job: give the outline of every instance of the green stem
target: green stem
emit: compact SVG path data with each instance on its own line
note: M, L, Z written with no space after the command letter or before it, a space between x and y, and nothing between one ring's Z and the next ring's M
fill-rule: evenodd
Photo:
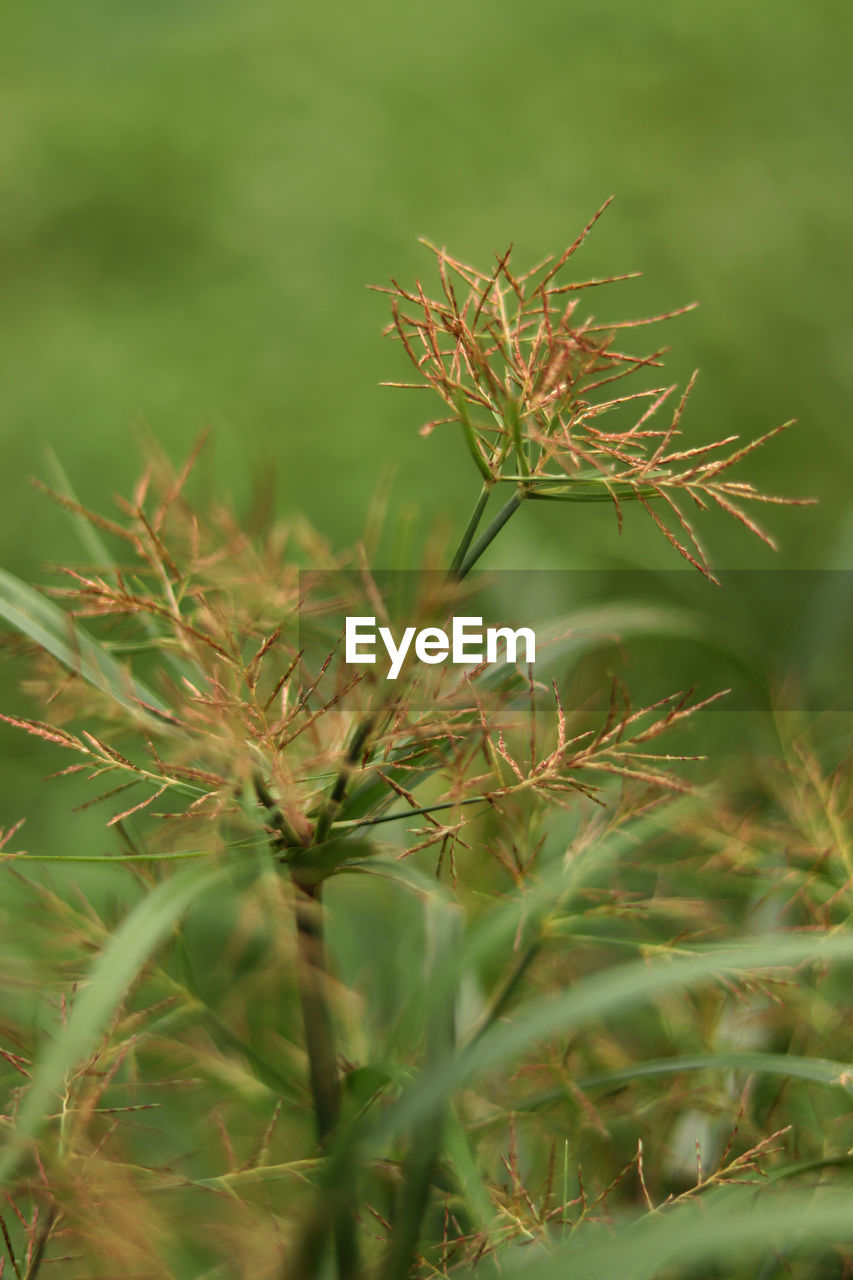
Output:
M375 720L372 715L368 715L359 724L354 732L343 764L338 773L333 787L318 816L311 844L315 846L321 844L327 839L336 815L345 797L350 777L373 731Z
M525 498L524 489L518 488L497 514L491 523L464 558L454 576L459 580L463 579L474 566L494 540Z
M539 931L518 958L501 986L494 995L481 1019L468 1039L466 1048L478 1041L489 1028L494 1025L503 1014L529 967L542 948L545 936Z
M321 885L306 886L292 876L295 893L295 913L298 953L298 979L309 1065L310 1082L315 1114L318 1140L324 1148L337 1123L340 1109L339 1087L331 1017L325 988L327 983L323 911Z
M480 449L480 439L470 419L465 401L464 395L460 392L454 398L465 441L474 462L487 485L491 485L492 479L490 468Z
M23 1280L36 1280L41 1270L46 1249L59 1217L59 1210L52 1208L44 1225L38 1234L29 1265Z
M321 886L304 883L293 873L299 961L298 977L313 1104L320 1143L327 1155L339 1121L341 1096L332 1023L326 988L328 977L324 938ZM415 1253L441 1139L441 1114L433 1115L413 1133L402 1198L384 1274L390 1280L404 1280ZM368 714L355 729L344 762L319 813L310 842L298 839L261 779L255 777L255 789L277 832L272 843L278 852L295 844L319 846L328 838L346 794L349 779L374 730L377 717ZM451 565L449 575L461 581L479 559L523 500L525 494L520 487L502 508L483 535L471 546L493 486L489 479L482 488ZM338 1280L357 1280L359 1273L353 1191L350 1184L332 1196ZM429 1037L428 1061L439 1061L453 1048L453 1003L450 999L434 1018ZM322 1241L314 1230L305 1239L303 1260L312 1275L320 1264Z
M278 854L284 852L289 848L301 845L302 841L281 810L259 771L255 771L253 778L253 784L256 796L267 812L267 819L270 827L274 829L276 834L273 838L273 847Z
M410 1275L420 1238L423 1219L428 1207L434 1171L440 1157L444 1124L444 1103L438 1102L413 1126L408 1153L403 1169L403 1183L393 1217L390 1245L381 1273L381 1280L405 1280ZM442 950L435 946L428 978L431 1005L426 1028L426 1057L423 1072L440 1071L453 1055L455 1044L455 988L449 975L442 965ZM441 940L445 945L453 940L446 937Z
M297 943L297 978L309 1071L309 1080L318 1140L325 1155L329 1155L341 1110L341 1088L337 1064L333 1022L328 996L328 966L326 953L322 885L301 881L297 872L291 872ZM354 1211L355 1196L348 1186L346 1196L334 1196L333 1228L338 1280L358 1280L361 1274ZM351 769L371 729L372 721L365 721L354 736L344 764L310 838L310 845L322 843L344 794ZM300 840L260 776L256 774L254 781L256 794L266 810L269 822L275 831L272 841L273 850L279 856L294 846L306 847L308 840ZM302 1260L302 1270L298 1280L315 1275L321 1266L324 1238L309 1232L310 1239Z
M403 1187L393 1220L390 1246L381 1275L383 1280L406 1280L416 1255L424 1216L427 1210L434 1171L440 1157L444 1116L443 1104L438 1104L415 1125L411 1134L409 1152L403 1171ZM486 504L492 486L485 484L449 571L451 577L462 580L503 528L525 497L523 489L518 488L474 545L470 546ZM427 1030L427 1051L424 1072L438 1068L452 1056L455 1043L454 1012L454 990L434 992L432 1009ZM523 972L521 968L498 1000L499 1008L508 1001Z
M341 820L334 822L332 826L352 829L373 826L393 821L397 821L444 810L454 809L471 804L484 804L490 802L491 797L485 794L454 801L438 803L418 808L408 808L394 813L356 819ZM69 859L57 857L61 861L68 861ZM122 859L123 863L130 859Z
M322 1149L328 1157L340 1116L341 1090L327 986L329 980L324 931L324 912L322 900L322 885L302 885L293 875L298 954L298 982L309 1068L310 1084L318 1137ZM331 1196L334 1245L339 1280L358 1280L360 1273L354 1204L354 1188L347 1186L345 1195Z
M449 572L451 576L456 576L478 527L488 501L492 487L491 483L484 483L479 496L467 526L451 563Z

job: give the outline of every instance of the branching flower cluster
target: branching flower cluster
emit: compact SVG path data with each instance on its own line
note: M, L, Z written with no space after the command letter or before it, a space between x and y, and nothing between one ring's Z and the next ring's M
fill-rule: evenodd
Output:
M353 592L353 576L305 528L271 532L261 544L251 542L222 511L209 520L194 510L183 493L190 469L173 476L160 458L116 520L93 514L66 494L51 495L99 536L105 560L98 568L64 566L67 583L51 593L65 606L50 615L72 654L71 665L43 650L31 689L52 709L51 722L6 716L2 719L78 757L60 773L110 783L91 802L109 806L108 826L119 827L150 808L164 833L152 836L153 850L176 839L176 822L189 838L219 830L222 842L245 842L246 792L252 792L282 857L309 878L326 875L349 857L345 836L379 834L384 822L426 817L428 829L415 828L407 852L435 844L452 847L479 812L538 797L561 803L571 794L598 799L605 774L656 792L685 786L669 769L672 759L648 749L654 739L696 709L680 694L650 708L634 709L617 690L601 726L573 731L556 689L542 689L529 673L510 668L498 683L486 668L410 672L397 689L341 662L341 636L325 652L303 642L313 614L324 607L299 585L299 559L327 557L327 578L342 582L342 600L356 613L368 607ZM551 714L530 731L534 700L551 700ZM336 855L325 862L319 848L334 838ZM118 544L122 559L111 558L101 535ZM368 572L360 572L368 595L377 591ZM429 779L429 803L413 794ZM447 581L445 608L456 587ZM94 623L101 639L82 628Z
M765 849L766 823L749 835L738 813L707 849L693 802L657 807L688 788L678 763L696 757L663 753L659 741L707 704L682 691L637 710L618 684L602 717L569 706L564 687L515 660L416 665L407 646L392 681L346 659L344 614L359 622L398 621L364 546L339 555L299 519L248 534L227 511L191 503L193 455L179 472L155 455L134 493L107 519L79 503L60 470L49 493L78 525L86 561L61 566L62 585L42 593L0 571L0 615L35 656L29 684L40 717L0 716L61 755L59 774L87 778L123 846L118 854L46 855L60 862L128 862L143 896L120 926L36 880L33 886L52 946L69 948L52 1044L43 1055L41 1012L0 1046L3 1068L15 1073L0 1162L31 1205L15 1211L31 1280L45 1261L93 1257L97 1274L151 1274L152 1189L165 1193L184 1249L187 1191L212 1208L194 1235L193 1273L218 1274L242 1257L245 1272L309 1280L333 1272L342 1280L468 1273L516 1241L572 1245L633 1194L655 1230L689 1200L760 1172L785 1130L730 1141L714 1166L697 1159L696 1183L681 1196L645 1163L642 1141L592 1189L584 1181L590 1143L647 1123L649 1143L684 1111L680 1084L663 1112L652 1114L630 1073L637 1046L633 1009L664 994L668 1013L654 1023L658 1054L637 1075L671 1071L670 1029L679 1011L693 1038L692 982L742 992L755 972L812 957L805 938L719 953L678 955L716 927L704 885L683 884L672 842L720 863ZM729 474L766 439L680 447L686 388L665 426L657 421L675 388L611 389L662 364L662 349L638 357L623 350L621 334L649 320L601 324L578 310L588 290L628 276L565 282L563 274L596 218L563 254L519 275L507 250L485 274L436 249L440 297L392 283L392 326L418 374L412 385L437 391L448 412L422 429L456 423L482 482L472 515L449 562L427 566L405 616L431 631L466 606L470 572L524 501L561 501L640 503L680 555L709 577L711 569L685 509L717 507L769 542L742 503L786 503ZM387 972L387 1017L326 954L327 880L345 874L375 877L367 889L405 894L400 920L372 921L398 948ZM823 873L824 850L845 835L841 881L822 907L828 921L844 908L850 875L846 796L835 782L792 789L802 846L780 853L805 880ZM219 1128L226 1168L204 1177L188 1143L151 1169L152 1134L130 1128L178 1086L215 1102L198 1104L200 1146ZM235 972L221 1001L189 955L155 957L185 913L205 893L221 892L240 917L228 942L203 940L201 968ZM533 1143L550 1148L544 1179L523 1177L514 1127L542 1115ZM0 830L0 864L9 875L45 854L21 850L19 822ZM842 1065L811 1058L802 1080L846 1084ZM510 1127L505 1183L487 1130ZM578 1149L577 1179L555 1137L555 1113ZM175 1104L156 1139L171 1143L184 1118ZM517 1005L544 979L548 995L517 1018ZM516 1088L532 1075L551 1088L544 1100ZM169 858L216 860L174 873ZM510 496L481 531L493 493ZM148 1053L151 1067L143 1101L134 1101ZM684 1059L684 1071L710 1064L705 1052ZM612 956L636 954L621 978ZM15 1274L17 1247L0 1219ZM371 964L374 938L356 939Z
M621 528L623 502L638 501L677 552L709 578L713 576L697 531L684 509L718 507L772 547L774 541L742 506L744 502L795 505L803 500L765 494L749 482L730 478L730 469L792 423L785 423L732 450L739 436L731 433L711 443L686 448L680 447L681 421L695 374L665 425L657 426L659 413L676 392L675 385L640 389L613 396L609 388L645 370L662 368L665 347L640 356L625 352L620 341L623 333L685 313L695 303L654 317L605 323L580 314L581 297L590 289L634 278L638 273L566 282L561 275L606 207L606 203L572 244L558 258L549 257L524 274L511 269L512 246L498 258L492 272L484 273L428 243L436 258L442 294L430 298L419 283L411 290L393 281L390 289L393 320L387 332L401 341L419 380L388 385L435 390L451 412L426 423L421 430L427 436L439 425L455 423L461 427L468 450L487 487L513 485L523 497L540 501L613 502ZM606 418L629 413L636 409L627 426L608 426Z

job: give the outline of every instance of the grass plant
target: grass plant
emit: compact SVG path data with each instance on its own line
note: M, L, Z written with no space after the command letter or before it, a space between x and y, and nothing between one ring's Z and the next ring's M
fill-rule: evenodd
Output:
M56 463L50 490L81 534L83 559L61 565L61 584L45 592L2 574L0 604L38 714L3 718L38 741L47 767L102 808L112 843L104 850L68 848L25 851L19 814L2 834L4 1006L0 1027L4 1273L16 1275L401 1280L411 1277L843 1276L852 1264L849 1008L851 821L849 762L844 749L780 715L774 756L744 752L709 785L691 781L707 702L682 689L652 706L634 707L619 687L596 723L522 670L405 671L394 687L315 643L332 606L384 608L366 545L339 554L298 517L249 535L226 507L191 501L193 455L179 472L154 454L134 492L107 518L84 508ZM454 547L426 553L422 617L444 615L465 598L470 574L527 502L612 503L618 520L636 506L695 570L714 577L693 513L715 510L772 543L747 506L802 502L767 494L731 472L772 436L682 446L687 391L644 383L663 366L663 348L632 355L622 340L650 320L601 323L581 308L590 291L622 280L567 278L592 222L562 255L517 274L509 250L483 273L435 248L438 296L391 282L391 329L414 368L413 386L438 392L445 409L422 430L458 430L478 493Z

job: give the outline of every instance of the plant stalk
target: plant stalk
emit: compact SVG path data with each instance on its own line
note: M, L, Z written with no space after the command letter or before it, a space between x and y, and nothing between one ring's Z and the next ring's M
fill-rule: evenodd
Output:
M329 1137L336 1127L340 1110L340 1097L332 1021L326 992L327 970L322 895L322 885L306 885L292 875L298 956L297 973L309 1067L309 1075L319 1143L325 1148Z
M322 884L310 885L301 883L296 875L292 875L298 951L298 981L305 1039L309 1063L309 1077L318 1138L324 1154L330 1157L330 1145L339 1123L341 1104L341 1085L338 1071L332 1018L327 989L329 978L324 932L324 911L322 899ZM348 1187L350 1193L340 1197L332 1195L333 1232L338 1280L358 1280L360 1274L353 1193Z
M328 992L328 966L325 946L322 885L305 882L293 870L298 957L298 981L318 1141L327 1155L340 1118L341 1093ZM385 1280L404 1280L415 1254L441 1140L441 1115L432 1115L413 1132L402 1197L395 1220L394 1233L384 1272ZM524 491L519 487L472 547L493 486L485 481L450 566L449 575L461 581L476 563L524 499ZM367 715L355 729L344 762L319 813L308 846L319 846L327 839L346 794L349 779L374 730L375 716ZM360 1275L352 1191L348 1187L343 1194L332 1194L336 1259L339 1280L357 1280ZM453 1000L448 1001L435 1013L430 1030L427 1067L447 1055L453 1044ZM256 776L255 790L277 832L272 843L279 854L296 843L306 848L306 842L298 839L263 782ZM322 1241L316 1230L309 1232L302 1262L313 1275L320 1263Z
M449 572L451 576L457 576L458 572L478 527L488 501L493 484L484 482L478 499L451 563Z
M309 1070L309 1080L318 1141L324 1154L328 1156L340 1115L341 1092L333 1025L327 987L329 979L325 940L322 883L309 883L291 869L297 944L297 980ZM333 1232L338 1280L359 1280L360 1272L353 1195L333 1196ZM257 775L254 781L256 794L267 811L276 833L272 839L273 851L280 857L296 845L306 846L306 841L299 841L263 780ZM361 746L357 744L357 734L323 812L318 819L310 843L321 843L344 794L353 756L357 759ZM310 1230L301 1250L297 1249L300 1260L298 1274L287 1264L284 1273L305 1280L317 1274L321 1264L326 1231ZM370 732L369 726L363 726L365 736Z
M520 505L526 495L524 491L520 486L508 500L495 517L491 523L462 560L454 575L460 581L467 575L491 544Z
M428 1207L433 1174L440 1157L444 1125L444 1102L439 1102L413 1125L409 1141L409 1149L403 1168L402 1186L392 1221L390 1244L381 1272L381 1280L407 1280L417 1253L423 1219ZM443 1068L453 1055L456 1041L455 1020L455 984L445 958L459 944L454 921L437 919L428 945L431 952L426 985L430 1005L425 1031L426 1051L423 1073Z
M383 1280L406 1280L416 1255L424 1216L428 1208L431 1183L440 1154L444 1122L443 1107L438 1106L414 1126L403 1173L403 1187L393 1220L390 1246L381 1275ZM472 548L471 543L486 506L492 485L485 483L448 572L451 577L460 580L466 576L517 509L526 494L519 486ZM439 1067L453 1054L455 1041L454 991L441 989L442 983L439 977L439 990L433 995L434 1003L427 1029L427 1050L424 1071ZM508 1001L520 972L504 995Z

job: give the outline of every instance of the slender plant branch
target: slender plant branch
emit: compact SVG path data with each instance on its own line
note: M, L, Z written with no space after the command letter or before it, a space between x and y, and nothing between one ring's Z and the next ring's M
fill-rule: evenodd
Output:
M384 814L373 817L336 821L332 825L336 827L351 829L358 829L406 819L413 817L451 809L455 809L472 804L487 804L491 802L491 795L480 795L471 797L402 810L389 814Z
M329 978L325 941L322 884L310 884L291 868L297 945L297 979L309 1070L309 1079L318 1141L327 1156L340 1114L341 1092L332 1018L327 989ZM360 1273L353 1195L349 1195L335 1206L333 1230L338 1280L358 1280ZM295 846L305 847L305 842L299 840L261 777L254 778L256 794L268 813L270 824L276 832L272 839L273 850L279 856ZM345 792L349 772L346 764L339 774L324 811L323 825L327 830ZM321 1263L323 1241L312 1231L309 1249L302 1251L303 1276L315 1275ZM363 735L355 735L347 756L349 770L361 750L357 740L370 734L365 724ZM310 842L313 846L323 841L317 836L322 823L319 818Z
M22 1280L21 1274L14 1251L11 1238L4 1218L0 1213L0 1226L5 1244L7 1253L12 1265L16 1280Z
M478 1041L488 1029L496 1023L502 1015L531 964L541 950L544 943L544 936L540 930L534 937L519 956L498 990L492 998L481 1019L467 1039L466 1048Z
M434 1171L440 1155L445 1108L440 1105L422 1118L413 1129L403 1173L403 1186L393 1219L390 1246L382 1272L382 1280L406 1280L416 1255L423 1219L427 1210ZM449 577L462 580L498 535L524 498L524 490L518 488L474 545L471 544L486 506L492 485L485 482L451 564ZM435 995L427 1030L427 1048L424 1072L437 1067L453 1054L455 1043L454 992L448 989Z
M423 1219L429 1204L429 1197L434 1171L440 1157L444 1122L444 1104L439 1102L413 1126L408 1153L403 1169L403 1184L393 1218L390 1245L381 1273L381 1280L407 1280L416 1256ZM432 959L428 974L430 1008L426 1031L426 1055L423 1071L440 1070L453 1054L455 1047L455 987L447 970L442 971L442 956L434 938ZM446 946L451 940L445 938L441 940Z
M295 916L299 964L297 970L318 1139L324 1147L337 1121L339 1110L339 1096L331 1017L324 987L326 968L321 886L307 883L291 870L295 896ZM306 843L299 840L261 777L256 775L254 781L256 793L267 811L270 825L276 830L272 840L273 851L281 858L289 848Z
M325 945L324 914L321 884L310 886L301 884L293 872L298 955L298 978L312 1097L319 1141L325 1154L330 1154L331 1142L339 1123L341 1104L341 1085L338 1070L332 1016L328 998L329 972ZM332 1220L338 1280L358 1280L361 1274L356 1228L354 1187L348 1184L345 1195L333 1196Z
M438 1106L415 1125L410 1138L409 1153L404 1167L403 1186L393 1219L390 1246L382 1272L382 1280L406 1280L416 1255L423 1219L427 1210L434 1171L440 1155L445 1108ZM471 544L486 506L492 485L485 482L449 570L449 577L462 580L478 561L519 507L525 496L524 489L519 486L472 548ZM427 1050L424 1072L438 1066L453 1053L455 1044L454 993L447 990L436 995L427 1031ZM538 948L538 944L524 955L490 1013L493 1019L509 999Z
M369 714L359 724L354 732L343 764L337 776L331 791L318 816L311 845L319 845L327 839L336 814L339 810L345 796L350 777L369 740L375 726L375 717Z
M312 884L291 868L295 897L299 992L318 1140L326 1154L340 1120L341 1092L332 1016L328 1000L328 968L324 935L324 913L321 884ZM437 1114L413 1131L403 1193L396 1218L391 1250L386 1261L386 1280L403 1280L414 1256L440 1144L441 1116ZM255 791L274 829L273 848L280 856L290 847L318 847L328 839L345 796L349 781L376 727L376 714L368 714L356 727L336 779L320 810L310 840L299 839L261 777L254 776ZM449 577L461 580L479 560L521 503L525 492L519 487L472 547L493 486L485 482L450 565ZM338 1280L357 1280L360 1275L353 1196L349 1187L346 1194L332 1195ZM445 1002L429 1027L428 1063L447 1054L453 1042L453 1001ZM314 1274L321 1261L321 1244L315 1231L310 1233L310 1259L303 1253L303 1262Z
M520 505L525 496L524 490L519 487L508 500L495 517L491 523L462 560L460 566L454 575L458 580L462 580L476 564Z
M479 525L487 504L493 485L489 483L484 482L478 499L451 563L449 572L451 576L457 576L462 563Z
M59 1211L54 1207L49 1215L37 1238L28 1269L23 1280L36 1280L41 1271L46 1249L55 1226L59 1217Z
M311 1089L314 1106L318 1139L324 1148L337 1123L340 1110L339 1085L331 1015L326 992L327 966L321 885L307 886L292 875L295 893L295 912L298 954L299 993L302 1007Z
M272 840L274 851L280 855L289 848L300 846L303 842L288 821L268 787L259 771L255 771L253 778L253 784L256 796L266 811L269 825L276 833Z

